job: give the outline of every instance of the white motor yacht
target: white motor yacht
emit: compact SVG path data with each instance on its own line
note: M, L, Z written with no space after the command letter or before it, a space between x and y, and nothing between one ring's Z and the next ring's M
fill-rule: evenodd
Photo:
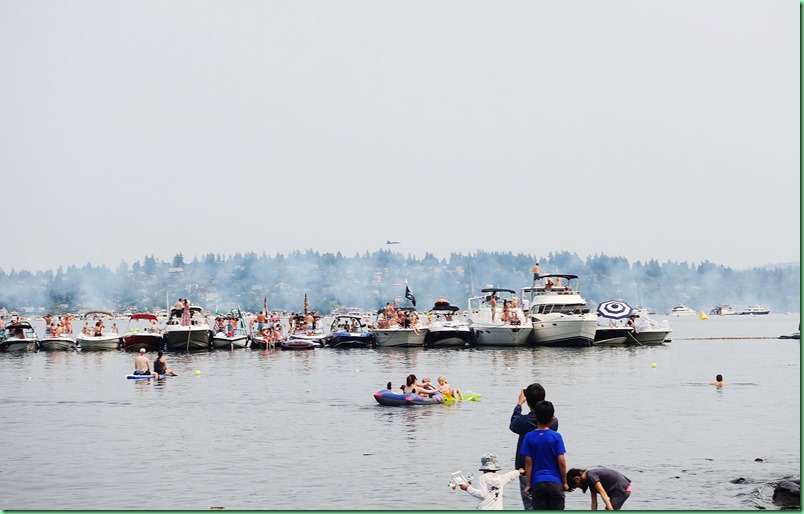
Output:
M482 295L472 297L468 299L468 316L476 344L480 346L523 346L527 344L533 328L522 309L515 290L490 287L481 290ZM508 320L502 321L503 307L507 301L509 305ZM492 296L496 296L494 312L492 317Z
M531 341L534 345L553 346L591 346L595 336L597 325L597 314L590 312L585 300L578 293L578 275L552 274L554 275L542 275L529 287L522 288L522 296L530 298L528 316L532 324Z

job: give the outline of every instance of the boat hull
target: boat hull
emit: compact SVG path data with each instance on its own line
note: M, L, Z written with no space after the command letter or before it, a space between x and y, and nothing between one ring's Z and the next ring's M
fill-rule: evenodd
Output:
M633 328L624 326L622 327L597 327L592 345L597 346L613 346L631 344L637 344L636 340L633 337Z
M174 325L164 331L166 351L173 352L209 351L209 347L210 337L208 328L200 328L193 326Z
M324 345L328 347L345 349L346 348L369 348L374 347L374 338L372 334L366 333L351 333L342 332L330 334L325 340Z
M320 348L321 344L319 342L309 339L304 339L292 337L280 343L280 348L284 350L312 350L316 348Z
M35 339L19 339L11 338L0 342L0 351L5 352L32 352L36 351L37 343Z
M238 335L230 337L218 334L212 338L212 348L215 349L227 350L247 348L248 344L248 335Z
M573 347L586 347L591 346L594 339L597 326L597 320L595 314L582 314L578 315L566 314L531 315L532 328L530 343L537 346Z
M377 348L388 347L423 347L427 329L419 329L418 334L412 329L372 329L371 332L375 339L375 343Z
M39 348L43 351L72 351L76 350L76 340L71 338L55 337L53 338L44 338L39 341Z
M120 348L121 338L117 336L101 335L103 336L82 336L77 338L77 342L82 352L91 351L105 351L116 350Z
M463 347L471 345L473 341L473 335L468 326L462 329L436 329L438 330L429 329L425 336L424 343L425 347Z
M645 345L657 345L665 343L668 335L673 330L667 329L658 329L654 330L643 330L634 332L633 335L634 339L640 344Z
M474 338L476 346L518 347L527 345L531 336L532 326L524 325L512 326L514 325L490 325L475 323L472 328Z
M138 352L140 348L144 348L149 352L156 352L164 349L164 339L162 335L157 333L130 333L122 337L122 346L125 351L134 352Z

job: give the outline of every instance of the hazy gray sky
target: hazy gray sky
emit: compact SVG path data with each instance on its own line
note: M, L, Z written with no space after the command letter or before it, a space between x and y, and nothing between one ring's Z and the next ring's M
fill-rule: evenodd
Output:
M481 250L540 254L567 249L583 258L600 252L636 260L711 262L739 268L800 259L799 2L791 0L585 1L68 1L0 1L0 168L5 186L0 212L5 234L0 269L47 269L70 265L132 263L149 255L168 261L179 251L189 260L210 253L315 251L353 253L388 248L417 256ZM402 241L399 246L385 247L386 239Z

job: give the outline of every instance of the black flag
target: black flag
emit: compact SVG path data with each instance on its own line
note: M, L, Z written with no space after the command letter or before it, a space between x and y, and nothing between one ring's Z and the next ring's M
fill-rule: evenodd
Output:
M405 297L410 300L414 307L416 306L416 300L412 293L411 292L408 286L406 284L406 290Z

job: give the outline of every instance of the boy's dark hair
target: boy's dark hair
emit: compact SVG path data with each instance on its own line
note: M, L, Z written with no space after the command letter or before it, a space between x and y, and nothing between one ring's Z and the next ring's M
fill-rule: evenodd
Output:
M723 379L721 374L717 374L719 375L716 375L716 381L722 381Z
M537 403L534 407L534 412L536 420L540 425L548 425L554 416L554 407L552 403L548 401L544 400Z
M527 404L528 404L529 408L533 411L537 403L544 400L546 395L544 388L538 383L532 383L525 388L524 392Z
M568 470L566 474L566 480L569 485L570 483L570 491L575 490L572 486L572 479L576 477L581 477L583 472L586 471L583 469L573 468ZM581 488L585 492L588 486L582 483Z

